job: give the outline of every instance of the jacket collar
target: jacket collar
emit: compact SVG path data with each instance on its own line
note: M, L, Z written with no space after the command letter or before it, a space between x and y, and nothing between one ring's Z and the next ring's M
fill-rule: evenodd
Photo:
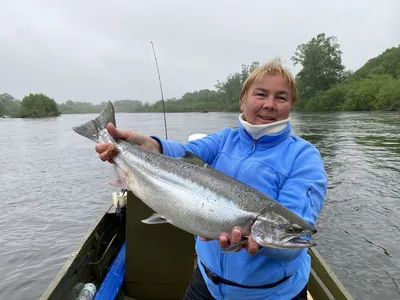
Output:
M247 144L251 144L251 146L255 142L257 143L257 147L261 146L262 147L268 147L266 148L272 147L278 144L289 136L291 132L291 125L288 121L286 127L280 131L276 133L267 133L256 139L255 140L252 136L246 129L243 125L241 121L239 120L238 122L239 134L241 141L245 142Z
M243 113L239 115L239 121L254 140L257 140L263 136L267 134L276 133L283 131L289 122L290 121L290 117L284 120L277 121L269 124L259 125L254 125L246 121L244 117L244 113Z

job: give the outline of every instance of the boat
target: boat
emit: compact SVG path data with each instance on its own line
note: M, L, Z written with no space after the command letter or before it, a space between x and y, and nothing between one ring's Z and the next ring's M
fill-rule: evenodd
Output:
M98 288L94 299L140 300L145 299L155 299L164 300L181 299L191 278L192 271L196 265L196 257L194 247L194 236L169 224L153 225L146 225L140 221L146 218L154 212L130 191L121 191L113 194L113 202L104 214L97 220L84 237L78 249L71 254L54 279L43 293L40 299L59 300L65 300L76 299L81 289L85 283L93 283ZM354 299L346 289L315 248L308 249L312 267L308 284L308 299L323 300L328 299L347 300ZM127 205L117 205L123 202Z
M41 296L40 300L75 300L86 283L90 283L96 286L95 300L167 300L182 299L196 265L195 242L194 236L170 224L146 225L140 221L155 213L130 191L122 190L112 194L112 202L108 208L87 233L79 247L74 251L53 280ZM318 252L315 247L307 249L311 259L311 270L308 285L308 300L352 300L353 298ZM196 133L189 136L189 140L201 139L205 134Z

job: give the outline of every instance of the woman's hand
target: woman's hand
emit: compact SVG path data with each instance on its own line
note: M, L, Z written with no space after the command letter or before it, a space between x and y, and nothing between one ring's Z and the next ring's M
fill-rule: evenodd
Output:
M242 240L242 232L240 228L237 227L233 228L230 241L228 236L224 234L221 234L219 238L219 244L223 249L227 248L232 245L239 244ZM256 254L259 249L259 245L255 242L253 238L250 236L246 244L245 244L234 252L238 252L241 251L244 247L248 252L250 254ZM203 241L210 241L209 239L201 237L202 242Z
M159 143L155 140L149 136L143 134L139 132L130 130L125 130L117 129L111 122L106 127L108 132L111 136L115 138L122 139L130 143L135 144L148 150L155 152L161 153L161 147ZM108 161L113 164L113 158L119 153L115 149L110 143L98 143L95 147L96 152L100 154L100 159L104 161Z

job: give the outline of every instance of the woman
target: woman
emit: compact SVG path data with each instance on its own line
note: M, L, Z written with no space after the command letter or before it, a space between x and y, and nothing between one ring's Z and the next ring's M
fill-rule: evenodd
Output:
M275 61L264 65L254 70L244 83L240 97L241 112L237 129L224 128L199 140L191 141L183 144L153 136L147 136L134 131L116 129L112 124L108 124L107 129L112 136L123 139L147 149L173 157L182 157L185 151L190 151L217 169L259 190L289 208L314 226L317 218L323 206L327 187L327 178L320 153L313 145L301 138L291 135L290 112L297 98L297 92L293 76L280 63ZM306 249L276 249L261 247L250 238L246 248L233 253L222 253L222 249L241 240L242 233L238 227L232 231L231 240L225 235L221 235L218 241L210 241L196 236L196 250L198 257L198 266L193 275L192 280L186 292L185 299L307 299L307 284L311 267L311 261ZM108 151L108 144L96 144L96 150L103 161L111 161L116 152Z

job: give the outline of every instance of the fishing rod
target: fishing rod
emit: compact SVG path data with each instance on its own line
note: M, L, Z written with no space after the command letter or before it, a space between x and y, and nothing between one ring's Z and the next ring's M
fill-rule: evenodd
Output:
M167 132L166 117L164 101L163 91L162 86L160 73L155 51L154 46L152 40L151 43L155 60L157 68L158 75L160 88L162 101L163 111L164 116L164 120L165 134L167 140L168 138Z

